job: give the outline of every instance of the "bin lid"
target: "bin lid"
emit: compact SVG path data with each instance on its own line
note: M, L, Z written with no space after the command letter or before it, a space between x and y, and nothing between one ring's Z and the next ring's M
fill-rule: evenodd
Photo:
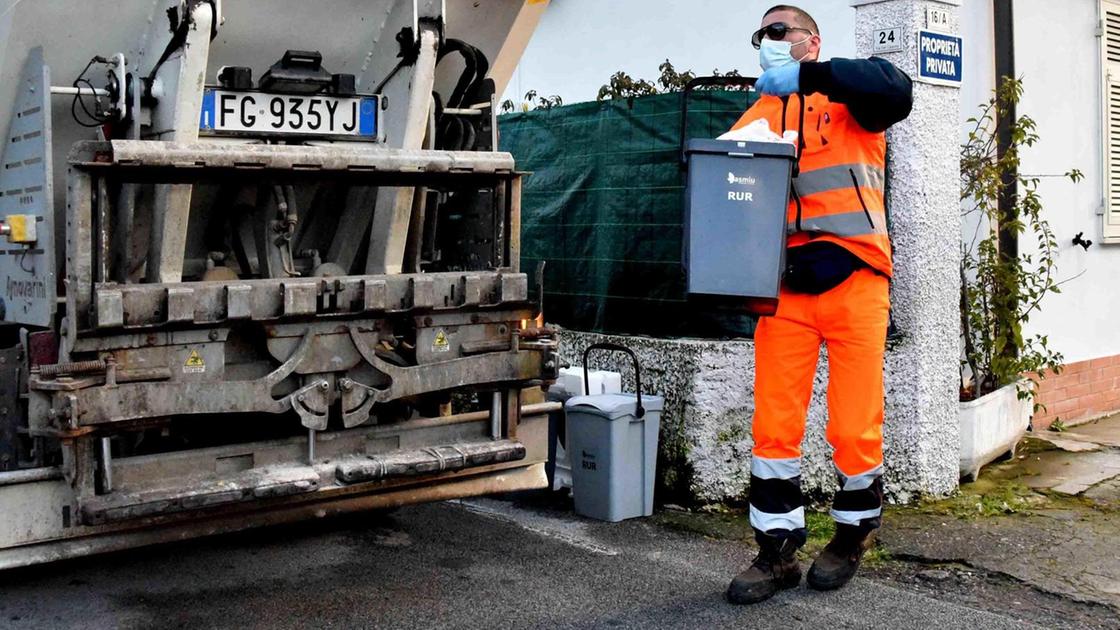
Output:
M623 393L621 394L605 394L578 396L568 399L565 404L566 412L576 412L594 415L613 420L628 416L634 416L636 411L636 395ZM663 407L663 397L649 395L642 395L642 404L646 412L660 412Z
M692 139L686 143L686 154L714 154L719 155L740 154L751 154L757 156L795 159L796 155L796 147L792 144L784 142L762 142L727 140L701 139Z

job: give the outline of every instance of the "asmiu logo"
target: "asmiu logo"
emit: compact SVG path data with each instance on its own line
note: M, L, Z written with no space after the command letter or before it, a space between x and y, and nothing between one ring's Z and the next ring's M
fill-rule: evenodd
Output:
M751 176L740 177L730 172L728 174L727 180L729 184L752 185L756 184L756 179Z

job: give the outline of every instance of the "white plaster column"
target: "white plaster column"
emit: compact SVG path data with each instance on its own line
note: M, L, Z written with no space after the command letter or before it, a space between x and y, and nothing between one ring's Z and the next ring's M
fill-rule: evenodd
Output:
M887 356L886 482L890 488L918 488L939 493L953 490L958 484L959 432L959 246L961 230L959 195L959 87L919 81L919 30L937 31L953 35L959 33L959 0L851 0L856 10L856 46L859 57L872 56L878 29L897 28L901 38L901 51L880 54L914 79L914 108L909 118L888 130L889 209L894 250L894 279L892 285L892 315L901 336ZM928 9L948 13L948 24L926 23Z

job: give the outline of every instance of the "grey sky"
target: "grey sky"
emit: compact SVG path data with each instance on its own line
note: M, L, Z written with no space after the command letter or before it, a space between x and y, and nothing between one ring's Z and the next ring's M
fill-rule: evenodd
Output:
M593 100L600 88L616 70L623 70L636 78L656 79L659 64L668 58L679 71L690 69L700 74L737 69L743 74L756 75L759 71L757 53L749 43L750 34L757 29L763 11L778 3L773 0L552 0L504 96L519 102L527 90L535 90L542 95L560 95L566 103ZM823 31L824 44L823 57L854 55L854 11L847 0L803 0L795 3L813 15Z

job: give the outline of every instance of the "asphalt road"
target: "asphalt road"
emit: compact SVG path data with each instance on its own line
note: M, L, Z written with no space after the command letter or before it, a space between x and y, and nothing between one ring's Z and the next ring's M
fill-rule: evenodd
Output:
M991 612L984 612L886 583L859 578L842 591L822 594L800 587L754 607L733 607L722 598L729 578L748 564L753 553L744 545L674 531L640 520L614 524L594 522L560 512L523 509L503 501L475 500L404 508L390 515L372 515L261 530L0 573L0 628L564 628L866 628L927 627L1022 628L1031 626Z

